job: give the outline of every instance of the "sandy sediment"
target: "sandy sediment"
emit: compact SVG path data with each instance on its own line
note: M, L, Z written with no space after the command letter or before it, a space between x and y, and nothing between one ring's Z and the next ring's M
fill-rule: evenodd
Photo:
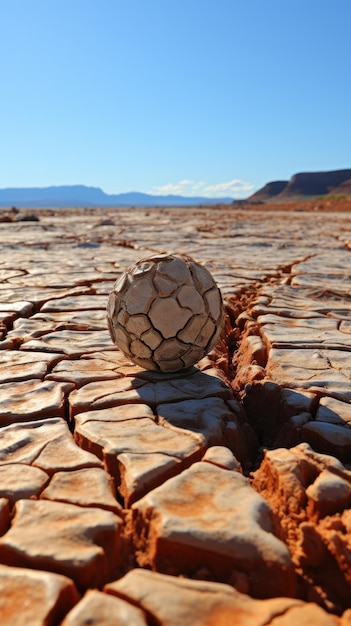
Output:
M0 575L0 622L5 625L76 625L89 623L177 626L244 624L288 626L297 623L346 626L351 623L351 289L351 222L344 203L279 206L81 210L37 210L38 222L0 218ZM225 305L225 324L217 346L193 368L175 373L148 371L126 359L112 344L106 325L106 302L116 280L137 260L158 253L185 253L207 266L221 290Z

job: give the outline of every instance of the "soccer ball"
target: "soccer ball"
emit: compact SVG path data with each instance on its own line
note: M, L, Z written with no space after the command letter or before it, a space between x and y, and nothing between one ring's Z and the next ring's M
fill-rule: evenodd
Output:
M223 325L224 313L221 293L209 271L190 257L183 255L158 254L136 262L116 282L108 300L107 311L108 326L112 340L125 355L135 363L147 369L169 372L174 372L191 366L200 360L216 345Z

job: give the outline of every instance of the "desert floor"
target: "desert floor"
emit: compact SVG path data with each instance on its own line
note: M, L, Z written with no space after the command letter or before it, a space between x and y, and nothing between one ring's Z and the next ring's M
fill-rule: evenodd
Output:
M348 626L351 618L351 201L331 200L275 206L69 210L0 211L0 623L4 626L74 625L193 626L318 624ZM221 290L227 316L218 346L194 367L174 374L147 371L127 360L111 342L106 323L106 302L116 280L134 261L158 253L186 253L209 269Z

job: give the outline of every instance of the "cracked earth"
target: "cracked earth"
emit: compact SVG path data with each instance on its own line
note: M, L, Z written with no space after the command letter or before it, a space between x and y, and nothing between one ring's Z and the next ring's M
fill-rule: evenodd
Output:
M351 221L347 213L337 211L337 204L327 212L258 208L137 209L32 211L23 222L2 210L0 214L0 540L0 621L3 626L75 625L200 626L316 624L346 626L351 625ZM150 372L131 362L111 343L106 320L106 302L115 282L136 260L160 253L189 255L209 269L221 290L225 305L225 325L217 346L193 368L175 373Z

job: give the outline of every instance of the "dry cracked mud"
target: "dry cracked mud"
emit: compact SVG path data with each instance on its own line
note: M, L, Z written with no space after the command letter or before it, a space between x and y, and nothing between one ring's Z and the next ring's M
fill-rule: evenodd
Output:
M153 626L292 625L296 624L351 625L351 219L335 202L322 211L319 206L114 209L98 210L37 210L38 221L13 221L0 212L0 621L3 626L78 626L83 624ZM115 282L132 263L156 253L186 253L211 270L225 301L225 325L216 348L195 366L176 373L150 372L131 362L112 344L107 328L106 303Z

